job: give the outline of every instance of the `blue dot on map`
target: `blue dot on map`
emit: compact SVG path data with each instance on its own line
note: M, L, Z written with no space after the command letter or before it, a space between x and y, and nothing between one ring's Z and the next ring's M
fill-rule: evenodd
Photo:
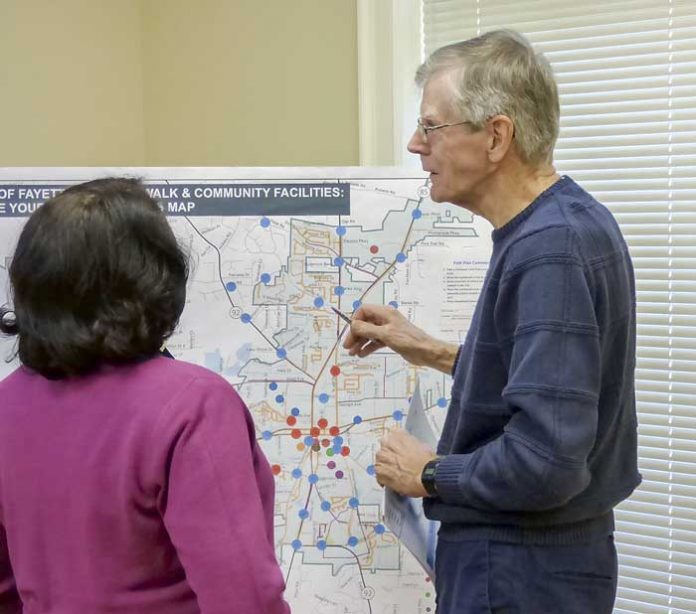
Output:
M278 387L278 386L276 382L272 382L269 384L269 388L271 391L275 391Z
M352 303L352 307L354 311L358 309L361 305L362 304L360 300L356 300Z
M302 542L298 539L296 539L291 542L291 544L292 548L296 551L300 550L302 547Z
M390 301L388 304L393 307L393 308L398 309L398 305L399 306L397 301Z
M414 219L418 219L422 217L422 213L420 209L415 209L412 213L412 218Z
M250 314L246 313L242 313L240 317L240 318L243 323L247 323L251 322L252 318Z
M283 348L278 348L276 351L277 356L282 359L284 359L287 355L287 351Z
M236 290L237 286L237 285L235 282L231 281L226 283L226 288L229 292L233 292Z
M327 545L325 540L319 540L316 545L319 550L325 550Z
M367 473L372 476L374 476L376 472L375 470L375 466L373 465L368 465L366 469Z
M355 547L358 543L358 538L354 536L352 536L347 540L347 544L351 547Z
M298 416L300 413L300 409L296 407L293 407L291 410L291 414L294 416Z
M309 516L309 511L305 508L301 508L303 509L300 509L298 514L300 518L301 519L307 519Z
M336 227L335 231L338 236L344 236L346 233L346 229L344 226L340 226L340 225Z
M327 403L329 400L329 395L326 393L322 393L318 396L318 400L322 403Z
M322 297L316 297L314 300L314 306L318 308L319 308L323 307L324 303L324 301Z
M291 474L293 478L297 479L301 478L302 474L302 470L299 468L294 468Z
M358 415L355 415L353 419L353 423L356 424L356 425L361 423L362 421L362 417Z
M331 507L331 503L330 502L325 500L326 501L322 501L321 505L321 509L324 511L329 511Z
M345 292L345 288L341 286L336 286L334 289L334 293L338 296L342 296Z
M272 432L267 430L262 433L262 436L264 440L270 440L272 437Z
M357 508L359 505L359 499L356 497L351 497L348 502L350 507L355 508Z
M265 284L267 284L270 282L271 278L270 274L266 273L263 273L260 277L261 282Z
M392 413L394 420L399 421L403 419L403 415L404 415L402 410L397 409Z
M447 399L444 397L442 397L437 400L437 405L442 408L448 407L447 406Z
M334 265L338 267L342 266L345 262L345 260L341 257L339 256L334 259Z
M270 226L271 222L267 217L262 217L260 221L260 225L264 228L266 228Z
M400 263L404 262L407 258L407 257L403 252L399 252L396 256L396 261Z
M340 436L336 436L333 441L333 445L337 445L340 446L342 445L344 441L342 437Z
M384 525L380 524L376 524L374 528L375 533L379 535L383 534L384 533L386 529L385 529Z
M281 394L280 394L275 397L275 401L278 403L283 403L284 401L284 396Z
M308 476L308 480L310 484L315 484L318 482L318 478L319 479L317 474L311 474Z

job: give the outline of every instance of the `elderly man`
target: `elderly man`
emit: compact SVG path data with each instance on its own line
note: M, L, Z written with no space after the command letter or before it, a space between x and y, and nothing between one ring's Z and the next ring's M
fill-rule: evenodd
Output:
M393 308L365 305L356 312L344 345L352 355L365 356L387 345L413 364L429 366L453 375L452 398L436 455L400 428L383 437L375 462L378 482L408 496L423 497L427 516L441 521L436 560L438 613L518 612L528 614L596 614L612 612L617 579L613 508L639 485L634 387L635 345L635 293L632 267L626 245L611 213L570 178L556 174L551 160L560 122L557 89L549 64L519 33L498 31L436 50L418 70L416 80L422 88L421 118L408 146L429 173L432 201L453 203L487 219L493 226L493 254L465 343L460 347L438 341L414 326Z

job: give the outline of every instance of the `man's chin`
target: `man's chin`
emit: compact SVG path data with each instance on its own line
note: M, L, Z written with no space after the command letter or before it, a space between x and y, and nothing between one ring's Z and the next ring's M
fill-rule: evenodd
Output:
M431 185L430 190L430 200L437 203L445 202L445 198L437 189L437 188Z
M430 201L438 203L450 202L448 199L448 195L445 189L443 189L444 186L440 184L439 175L432 173L430 175Z

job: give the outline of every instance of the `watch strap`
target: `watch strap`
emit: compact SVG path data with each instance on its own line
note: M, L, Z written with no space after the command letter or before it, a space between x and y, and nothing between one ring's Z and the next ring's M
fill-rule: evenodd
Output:
M441 460L439 456L427 462L423 468L421 475L421 483L429 496L437 496L438 494L436 483L436 476L437 468Z

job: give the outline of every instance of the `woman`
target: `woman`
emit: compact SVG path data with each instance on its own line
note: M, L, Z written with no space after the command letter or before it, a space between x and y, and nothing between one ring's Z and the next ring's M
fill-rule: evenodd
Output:
M188 264L159 208L138 180L103 179L71 187L39 208L25 225L9 270L15 309L0 312L0 331L18 336L18 353L22 366L0 383L0 612L41 612L157 614L232 613L284 614L290 611L282 596L284 584L274 553L272 524L274 486L270 468L256 442L251 415L232 387L222 378L204 368L160 356L159 349L173 331L184 306Z

